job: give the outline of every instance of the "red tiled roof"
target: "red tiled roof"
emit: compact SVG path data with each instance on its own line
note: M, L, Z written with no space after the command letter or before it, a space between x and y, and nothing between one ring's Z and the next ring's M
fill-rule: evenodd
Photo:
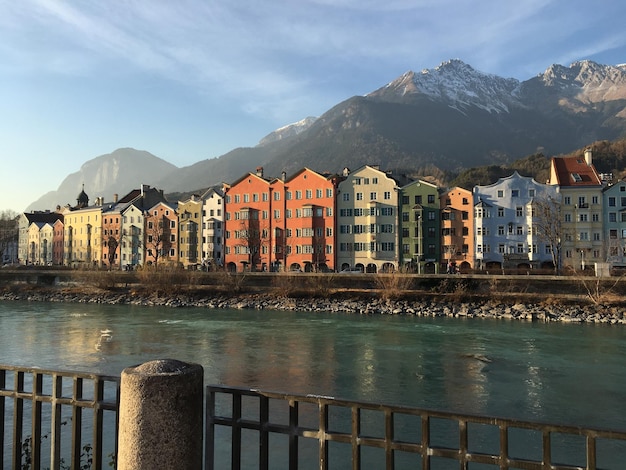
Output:
M583 157L553 157L551 163L557 179L556 183L562 186L586 186L601 185L602 182L593 164L588 165Z

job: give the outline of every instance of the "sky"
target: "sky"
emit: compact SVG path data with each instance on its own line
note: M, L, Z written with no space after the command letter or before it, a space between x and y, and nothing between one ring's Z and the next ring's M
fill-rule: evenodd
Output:
M19 212L48 191L57 189L66 176L79 170L84 162L123 147L145 150L180 167L219 156L235 148L254 146L271 131L309 116L318 116L343 100L378 89L409 70L431 69L454 57L483 72L526 81L554 64L567 65L586 58L610 66L626 62L626 2L619 0L582 1L578 0L83 0L0 0L0 211L10 209Z

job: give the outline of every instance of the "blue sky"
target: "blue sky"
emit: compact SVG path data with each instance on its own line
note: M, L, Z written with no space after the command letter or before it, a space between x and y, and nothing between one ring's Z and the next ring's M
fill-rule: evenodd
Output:
M0 0L0 159L3 169L0 196L0 208L20 211L44 193L57 188L66 175L77 171L84 162L124 146L148 151L180 167L221 155L238 146L253 146L272 130L311 115L318 116L342 100L375 90L409 70L432 68L455 57L482 71L525 81L555 63L566 65L582 58L613 65L626 62L626 1L610 0L595 2L572 0L311 0L87 0L73 1L33 0Z

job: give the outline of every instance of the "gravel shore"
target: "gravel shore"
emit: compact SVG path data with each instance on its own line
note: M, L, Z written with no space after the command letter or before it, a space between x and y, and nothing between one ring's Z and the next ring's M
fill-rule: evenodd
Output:
M365 315L411 315L427 317L485 318L515 320L550 322L626 324L626 309L621 306L604 306L589 304L584 305L529 303L507 303L489 300L482 301L458 302L442 299L414 300L387 300L364 296L343 299L325 298L301 298L279 297L270 293L254 294L218 294L196 295L186 294L163 297L125 292L91 292L87 293L59 290L35 290L31 291L4 292L0 294L0 301L65 302L154 306L161 306L175 308L196 307L214 309L244 309L347 313Z

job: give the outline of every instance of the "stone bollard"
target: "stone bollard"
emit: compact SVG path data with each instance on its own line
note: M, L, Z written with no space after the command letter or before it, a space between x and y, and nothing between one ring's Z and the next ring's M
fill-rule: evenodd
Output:
M188 469L202 469L203 437L203 370L202 366L169 359L152 361L122 370L121 381L117 470Z

